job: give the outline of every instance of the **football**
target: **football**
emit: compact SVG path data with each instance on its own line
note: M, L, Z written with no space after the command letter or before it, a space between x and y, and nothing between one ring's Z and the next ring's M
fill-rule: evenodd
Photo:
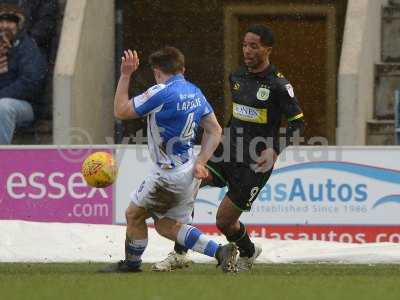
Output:
M86 181L88 185L98 188L103 188L113 184L116 178L117 174L117 166L112 154L105 152L94 152L88 156L85 160L82 165L81 172Z

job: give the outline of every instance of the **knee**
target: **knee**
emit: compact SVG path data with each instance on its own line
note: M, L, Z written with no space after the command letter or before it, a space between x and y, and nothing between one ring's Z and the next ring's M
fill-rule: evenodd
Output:
M0 101L0 117L5 117L3 116L11 115L14 111L14 107L12 104L12 99L6 98L1 98Z
M135 226L144 222L145 222L146 218L146 216L144 212L142 212L142 210L136 207L130 206L126 209L125 213L126 221L127 221L127 225L130 226L130 225Z

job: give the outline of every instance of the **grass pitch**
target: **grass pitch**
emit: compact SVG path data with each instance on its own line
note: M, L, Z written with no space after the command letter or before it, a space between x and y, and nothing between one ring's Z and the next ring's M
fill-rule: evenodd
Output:
M215 299L275 299L279 300L290 299L320 300L329 299L352 300L361 299L400 300L400 265L378 265L374 266L358 265L299 264L281 265L256 265L251 273L243 274L224 274L213 265L197 264L188 269L165 273L156 273L149 271L151 265L145 265L143 273L127 274L100 274L95 272L103 264L26 264L4 263L0 265L0 298L5 300L24 299L34 300L52 299L57 300L70 299L74 300L83 299L130 299L151 300L172 299L176 300Z

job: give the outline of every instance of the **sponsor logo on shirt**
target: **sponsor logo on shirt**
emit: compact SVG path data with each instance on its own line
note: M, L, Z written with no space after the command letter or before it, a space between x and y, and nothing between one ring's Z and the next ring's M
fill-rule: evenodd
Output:
M265 124L267 123L267 109L265 108L256 108L248 106L235 103L233 103L233 117L240 120L254 123Z

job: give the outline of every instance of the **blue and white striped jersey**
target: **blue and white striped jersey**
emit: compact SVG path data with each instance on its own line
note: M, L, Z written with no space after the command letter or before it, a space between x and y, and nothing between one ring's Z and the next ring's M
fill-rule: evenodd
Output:
M173 75L165 84L159 84L151 87L145 93L133 98L134 109L139 116L147 116L148 125L147 129L148 141L148 145L152 160L162 168L174 168L185 163L193 158L193 143L196 130L202 118L207 115L213 112L213 110L200 89L191 83L185 80L184 75Z

